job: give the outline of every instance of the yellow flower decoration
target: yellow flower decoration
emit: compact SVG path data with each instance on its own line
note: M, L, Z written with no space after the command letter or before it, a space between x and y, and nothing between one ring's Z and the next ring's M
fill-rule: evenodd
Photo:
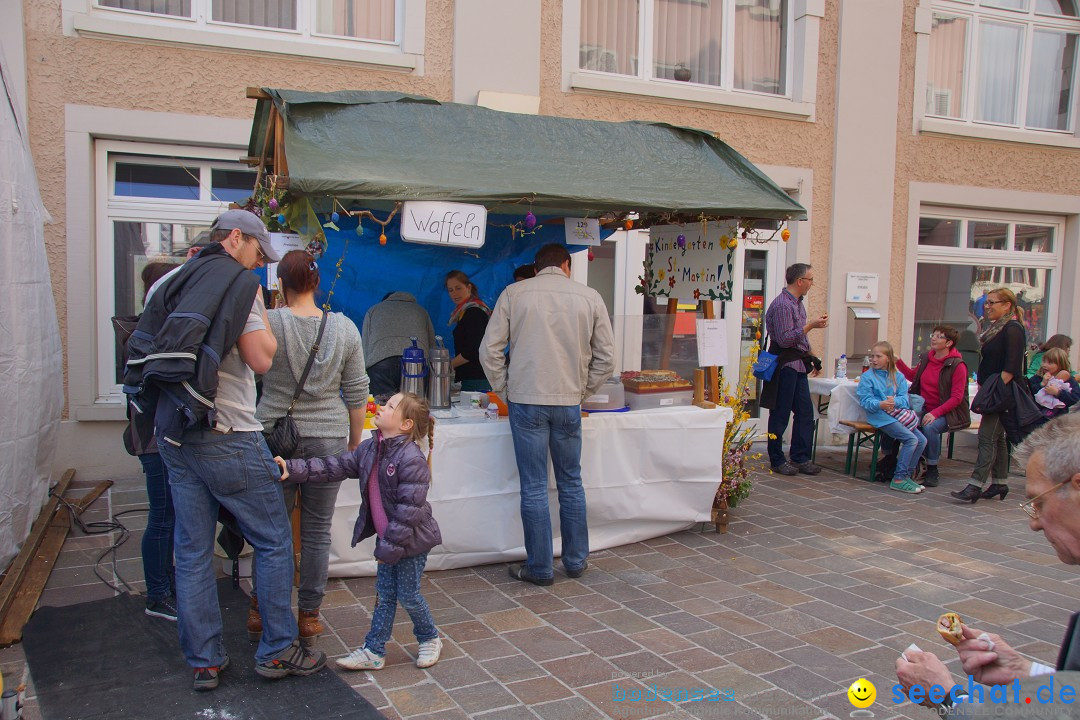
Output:
M665 278L665 272L662 268L660 271L659 269L658 276L661 281Z

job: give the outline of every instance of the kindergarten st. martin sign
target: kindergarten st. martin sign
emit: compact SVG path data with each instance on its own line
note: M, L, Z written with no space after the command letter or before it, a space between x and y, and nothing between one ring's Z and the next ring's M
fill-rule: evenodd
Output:
M703 231L702 223L682 226L655 226L650 229L650 241L647 251L642 285L647 295L674 298L684 302L703 299L732 300L734 246L729 244L734 231L717 223L709 223Z

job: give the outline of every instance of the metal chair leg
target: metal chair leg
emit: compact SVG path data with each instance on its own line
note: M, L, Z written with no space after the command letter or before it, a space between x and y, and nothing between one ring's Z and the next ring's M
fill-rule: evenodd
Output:
M954 450L954 446L955 432L948 432L947 459L953 459Z

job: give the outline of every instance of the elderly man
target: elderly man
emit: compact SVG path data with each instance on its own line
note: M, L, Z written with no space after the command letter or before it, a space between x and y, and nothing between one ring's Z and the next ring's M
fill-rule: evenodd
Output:
M1026 489L1028 500L1020 506L1028 517L1031 530L1042 532L1064 564L1080 565L1080 415L1068 415L1052 421L1030 435L1013 456L1026 465ZM1071 615L1055 666L1034 662L1021 655L997 635L963 625L963 640L956 646L963 669L975 683L991 686L1010 686L1003 697L1012 701L1016 681L1020 681L1019 707L1008 708L1011 716L1025 717L1025 706L1033 717L1059 717L1054 710L1064 710L1060 717L1071 717L1072 705L1025 704L1023 698L1035 696L1038 687L1049 684L1050 673L1080 670L1080 616L1080 612ZM968 697L969 684L953 685L951 673L934 653L907 650L896 663L897 676L909 698L912 687L919 686L925 691L921 704L947 714L965 717L989 717L1002 707L989 699L989 692L972 684L976 697ZM1055 675L1059 687L1067 678ZM942 692L926 692L936 687Z
M535 257L536 277L509 285L500 296L490 317L480 350L481 363L494 391L509 400L509 417L520 481L520 504L527 563L508 567L511 578L543 586L553 584L553 539L548 502L548 457L550 452L558 493L563 565L569 577L578 578L586 571L589 548L585 497L581 475L581 401L596 392L614 371L614 339L606 307L598 292L570 279L571 258L565 246L551 243L540 248ZM504 351L510 345L509 361Z

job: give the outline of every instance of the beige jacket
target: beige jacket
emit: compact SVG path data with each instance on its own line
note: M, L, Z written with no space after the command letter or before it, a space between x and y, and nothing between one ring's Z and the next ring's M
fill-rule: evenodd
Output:
M606 306L597 291L568 278L557 266L540 270L535 278L514 283L504 290L493 309L480 350L480 360L494 392L514 403L563 406L579 405L583 399L595 393L614 371L614 338ZM504 352L509 344L509 360Z

